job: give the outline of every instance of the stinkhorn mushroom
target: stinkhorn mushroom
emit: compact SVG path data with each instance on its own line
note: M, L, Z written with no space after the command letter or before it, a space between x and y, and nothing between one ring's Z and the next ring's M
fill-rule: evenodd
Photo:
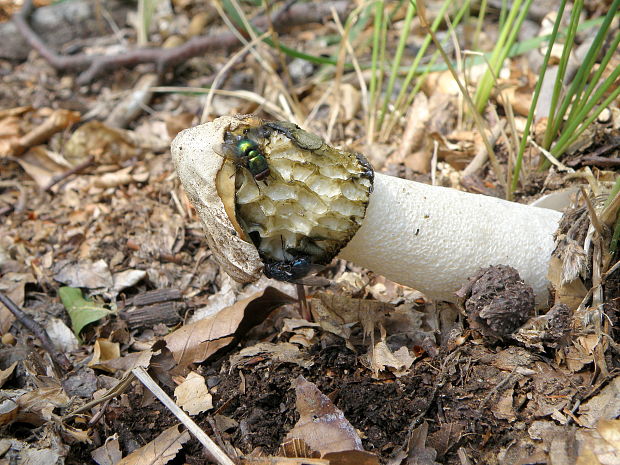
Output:
M546 302L548 291L547 272L561 213L452 189L433 186L375 173L362 155L329 147L320 137L303 131L291 123L266 122L254 116L225 117L182 131L172 143L172 155L178 175L205 228L207 241L224 270L239 282L250 282L259 278L264 270L283 279L300 277L314 265L327 263L336 255L399 283L415 288L431 298L455 302L455 292L484 266L507 265L516 268L524 282L532 286L538 304Z

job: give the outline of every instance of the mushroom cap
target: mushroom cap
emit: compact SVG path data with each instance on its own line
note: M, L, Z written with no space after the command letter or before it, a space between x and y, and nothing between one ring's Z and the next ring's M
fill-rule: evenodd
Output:
M258 280L261 276L263 265L256 248L253 244L243 239L244 233L237 223L234 215L235 165L221 154L221 147L225 132L236 130L240 125L247 124L253 117L224 116L210 122L181 131L172 142L171 151L175 168L189 199L196 209L205 230L207 243L215 257L225 271L238 282L246 283Z

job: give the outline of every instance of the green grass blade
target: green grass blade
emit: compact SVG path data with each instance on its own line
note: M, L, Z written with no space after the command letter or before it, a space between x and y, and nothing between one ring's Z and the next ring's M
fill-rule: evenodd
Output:
M523 157L529 135L530 130L534 117L535 109L537 104L551 54L553 46L557 38L561 21L565 8L567 0L562 0L560 6L555 24L551 33L548 48L544 58L534 92L526 123L521 140L513 172L512 180L508 196L510 200L517 187L522 166Z
M616 14L620 5L620 0L614 0L603 21L596 35L592 45L588 51L582 65L579 68L564 98L553 124L552 132L556 135L559 131L567 111L572 102L579 102L581 99L581 94L586 84L588 77L603 44L612 20Z
M573 102L567 119L571 120L575 113L581 108L583 104L582 102L586 102L590 99L592 92L596 89L603 74L604 73L609 62L613 56L617 51L618 46L620 43L620 32L616 34L616 35L612 43L607 52L601 61L596 72L589 81L582 96L578 100Z
M380 130L386 115L389 102L391 98L398 73L398 69L402 60L403 55L406 44L411 28L412 20L417 8L413 2L409 2L406 14L405 21L403 28L394 58L383 103L381 108L377 126L377 129Z
M550 106L547 125L543 141L543 147L548 150L555 136L553 132L555 114L562 89L570 56L573 46L580 15L583 8L583 0L576 0L573 6L567 34L559 63ZM556 17L556 22L559 20Z
M513 5L505 24L502 28L496 44L489 59L490 66L485 72L479 84L474 98L475 108L478 113L482 113L486 105L494 84L494 78L499 70L498 66L501 66L503 51L510 35L522 4L522 0L516 0Z
M395 108L402 114L402 106L407 90L410 86L411 82L418 72L419 65L432 41L430 35L426 35L422 44L407 73L395 102ZM452 3L450 0L445 0L431 27L431 29L435 32L441 24L448 9ZM461 10L464 12L471 1L466 0Z
M370 119L367 126L368 133L371 134L371 141L374 134L374 114L376 110L376 104L378 84L379 78L378 74L383 72L378 68L378 64L380 45L380 35L382 30L383 16L383 1L375 1L372 44L371 67L371 76L369 84L369 110Z
M570 120L568 125L550 152L554 157L559 158L564 152L585 130L598 116L602 110L608 106L620 93L620 87L616 88L592 113L590 113L600 99L620 75L620 67L615 69L612 73L597 90L594 95L574 118Z

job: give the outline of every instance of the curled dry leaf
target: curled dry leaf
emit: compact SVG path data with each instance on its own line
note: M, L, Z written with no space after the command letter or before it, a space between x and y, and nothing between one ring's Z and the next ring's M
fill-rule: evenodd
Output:
M26 423L34 425L40 425L51 420L55 409L59 407L65 407L69 404L69 399L62 387L55 380L51 380L48 385L39 388L32 391L28 391L21 389L0 391L0 396L3 400L0 403L0 426L4 426L16 422Z
M136 144L132 133L129 131L108 127L103 123L96 121L91 121L81 126L74 132L66 143L64 153L67 160L74 166L83 162L90 156L94 156L98 164L118 164L122 162L138 155L140 150Z
M363 451L362 443L360 437L341 411L313 383L307 381L303 376L299 376L294 383L296 394L296 405L300 418L292 430L287 434L287 439L297 438L302 439L314 450L320 452L322 456L327 453L354 450Z
M40 188L44 188L50 184L55 176L58 176L71 169L71 164L59 154L42 146L37 146L32 148L19 158L18 162L24 170L37 184Z
M230 358L231 369L242 363L244 359L253 358L257 356L261 356L280 363L293 363L305 368L310 368L314 363L305 356L300 350L298 346L289 342L281 342L276 344L267 342L262 342L253 346L245 348Z
M73 262L63 261L56 264L54 268L55 274L53 279L74 288L103 289L107 290L111 288L114 283L112 275L106 262L102 259L94 262L86 260L75 263Z
M107 370L108 369L101 363L106 361L115 359L120 357L120 345L116 342L112 342L103 338L98 338L94 345L92 360L88 364L89 367Z
M388 346L384 338L376 344L372 349L370 354L370 366L373 371L374 377L378 377L379 373L387 369L397 377L407 374L409 369L415 360L411 355L407 347L403 346L393 352ZM385 333L382 337L385 338Z
M220 349L227 346L254 326L262 321L276 308L284 304L295 302L293 298L271 287L267 287L265 290L224 309L217 313L195 323L181 327L164 338L176 361L182 368L191 363L201 363Z
M179 432L179 424L169 428L163 432L152 441L144 446L136 450L119 462L118 465L162 465L170 461L177 455L183 444L189 440L190 436L187 431Z
M107 438L105 444L91 452L91 456L98 465L116 465L122 458L122 453L120 449L118 438L118 434L115 434Z
M606 386L602 389L600 393L581 405L578 411L580 424L587 427L594 428L599 421L617 418L620 414L620 376L617 376Z
M5 383L12 375L18 363L17 361L13 362L10 366L3 370L0 370L0 387L2 387Z
M182 383L175 389L174 393L176 400L176 404L182 408L190 415L195 415L213 408L212 397L206 385L204 377L194 372L190 372Z

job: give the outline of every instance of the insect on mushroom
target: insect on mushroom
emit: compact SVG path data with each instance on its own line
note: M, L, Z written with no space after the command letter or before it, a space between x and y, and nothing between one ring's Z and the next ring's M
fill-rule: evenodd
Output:
M234 134L230 132L226 133L224 142L221 147L223 154L219 154L226 158L231 159L237 165L247 169L252 175L255 181L264 181L270 174L270 169L265 156L259 144L253 137L265 137L264 131L255 133L246 130L243 134Z
M325 268L321 265L313 264L309 256L299 256L290 260L272 261L266 261L263 272L267 278L297 284L313 286L326 285L326 280L322 278L310 275L319 272Z

